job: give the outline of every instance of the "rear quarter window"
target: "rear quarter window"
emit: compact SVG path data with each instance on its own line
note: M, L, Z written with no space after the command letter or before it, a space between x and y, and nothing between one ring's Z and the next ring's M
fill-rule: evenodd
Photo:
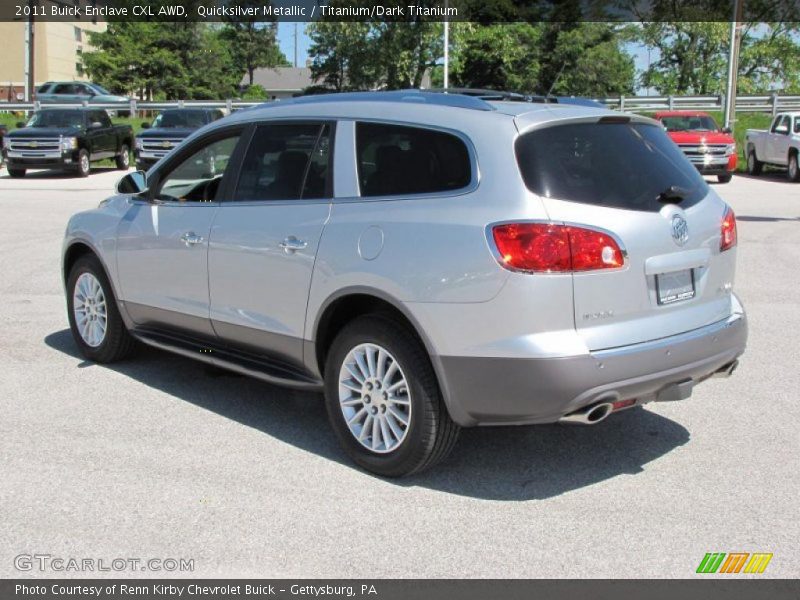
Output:
M663 205L658 197L672 186L676 186L688 192L678 206L686 208L700 202L708 192L708 187L701 175L660 127L645 123L610 122L606 123L577 123L551 126L525 133L517 139L515 146L518 165L524 181L529 190L544 197L623 209L658 212Z
M469 152L464 141L457 136L449 133L417 127L358 122L356 129L358 175L362 197L426 194L452 191L464 188L472 181L472 168Z

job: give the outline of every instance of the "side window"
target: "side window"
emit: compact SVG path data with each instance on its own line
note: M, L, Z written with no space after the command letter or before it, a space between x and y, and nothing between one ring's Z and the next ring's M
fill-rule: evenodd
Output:
M52 93L57 94L76 94L73 84L60 84L56 85Z
M168 173L161 181L155 193L155 198L164 201L195 202L210 202L215 201L221 180L223 176L240 137L238 133L227 137L216 140L196 151Z
M794 128L793 130L795 134L800 133L800 117L795 117L794 120Z
M82 85L77 85L75 86L76 90L75 93L82 96L93 96L94 94L88 86Z
M264 124L257 128L243 161L240 176L233 199L240 201L314 199L324 198L328 195L330 174L330 125L317 123L287 124Z
M90 112L90 118L91 122L99 122L104 127L112 127L112 123L106 111L102 110L98 110Z
M466 187L472 179L470 156L465 143L455 135L428 129L384 124L358 123L356 130L356 141L359 183L362 197L434 193L455 190Z
M788 132L788 125L789 127L788 117L784 115L784 116L776 118L772 129L772 133L783 133ZM778 131L779 128L784 128L786 130Z

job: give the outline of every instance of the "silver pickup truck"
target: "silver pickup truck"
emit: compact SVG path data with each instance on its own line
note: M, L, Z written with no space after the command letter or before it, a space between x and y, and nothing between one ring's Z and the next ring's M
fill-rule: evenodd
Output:
M777 114L768 130L762 130L748 129L746 133L746 142L747 172L752 175L759 175L762 171L764 164L787 167L788 178L792 181L796 182L800 181L800 168L798 168L798 153L800 153L800 112L786 112Z

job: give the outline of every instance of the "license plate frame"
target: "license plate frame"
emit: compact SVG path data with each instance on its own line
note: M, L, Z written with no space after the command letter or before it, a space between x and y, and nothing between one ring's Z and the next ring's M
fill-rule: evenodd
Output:
M693 268L658 274L655 275L656 291L657 301L659 305L668 305L689 300L695 297L696 293L696 288Z

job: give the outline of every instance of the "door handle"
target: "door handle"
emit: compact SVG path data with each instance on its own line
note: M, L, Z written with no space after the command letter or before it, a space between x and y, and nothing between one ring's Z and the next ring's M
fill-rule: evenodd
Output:
M203 242L204 238L195 233L190 231L183 234L180 239L188 247L190 247Z
M308 245L306 241L298 239L294 236L289 236L282 241L279 245L287 254L292 254L299 250L305 249Z

